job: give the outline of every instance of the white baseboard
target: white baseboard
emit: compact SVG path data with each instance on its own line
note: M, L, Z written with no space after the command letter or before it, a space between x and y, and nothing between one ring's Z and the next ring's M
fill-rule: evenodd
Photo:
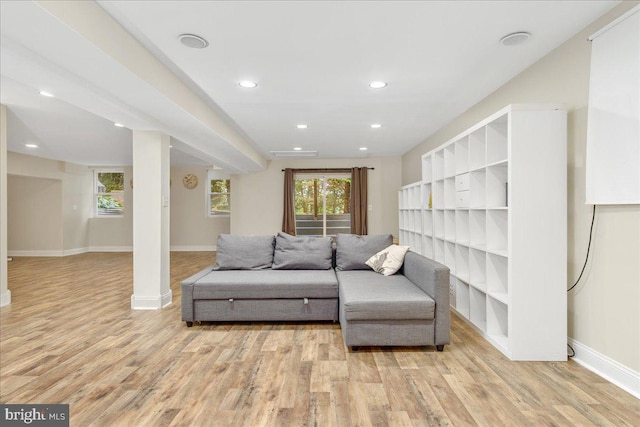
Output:
M166 307L172 303L172 292L169 288L169 291L165 294L153 297L145 296L138 296L134 294L131 297L131 308L135 310L156 310L161 309Z
M133 252L133 246L92 246L88 248L88 252Z
M59 257L64 256L64 251L60 250L10 250L6 253L11 257Z
M10 290L7 289L0 292L0 307L2 307L10 304L11 302L11 294Z
M214 246L172 246L170 247L170 251L181 252L188 252L215 251L217 250L217 246L213 245Z
M68 256L91 252L133 252L133 246L91 246L89 247L77 248L65 250L8 250L8 256L23 257L59 257ZM208 252L217 250L217 246L213 245L214 246L171 246L169 251L184 252Z
M85 248L79 248L64 250L62 256L68 256L81 254L86 253L90 251L88 247L83 247Z
M614 360L579 342L569 337L569 343L575 351L575 355L572 359L577 363L588 369L612 383L631 394L640 400L640 374Z

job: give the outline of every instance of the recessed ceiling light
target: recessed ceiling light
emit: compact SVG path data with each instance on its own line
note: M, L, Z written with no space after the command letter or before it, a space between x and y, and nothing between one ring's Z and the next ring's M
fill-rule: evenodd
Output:
M252 81L241 81L238 83L240 87L247 88L253 88L257 87L257 83Z
M382 127L382 125L377 123L369 125L371 126L371 128L377 129Z
M383 88L387 86L387 83L382 81L373 81L369 83L369 87L371 88L378 89Z
M33 144L29 143L31 144L25 144L25 147L28 148L38 148L38 145L37 144Z
M308 127L308 125L306 124L298 124L296 127L299 129L307 129Z
M44 91L39 91L40 95L47 97L54 97L54 95L48 92Z
M173 146L171 145L169 145L169 148L173 148Z
M361 151L365 151L369 149L366 147L360 147L359 150Z
M302 149L302 147L294 147L293 150L297 151L301 151Z
M199 36L192 34L182 34L177 38L183 45L190 48L201 49L207 47L209 43L203 38Z
M523 43L528 40L531 36L531 34L527 32L515 32L510 34L509 34L500 39L500 43L505 46L511 46Z
M114 123L114 126L119 127L124 127L124 125L119 123Z

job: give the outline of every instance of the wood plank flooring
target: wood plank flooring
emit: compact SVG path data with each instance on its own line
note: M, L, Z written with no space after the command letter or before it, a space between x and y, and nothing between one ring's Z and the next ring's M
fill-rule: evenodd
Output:
M9 282L13 303L0 309L0 403L69 403L72 426L438 426L442 425L465 426L591 426L640 426L640 401L575 363L511 362L476 334L468 325L452 315L452 343L440 354L433 348L366 348L353 354L344 348L339 323L256 323L222 324L204 323L188 329L180 319L180 281L214 262L213 253L171 253L171 283L174 304L162 311L132 311L129 304L132 291L132 254L123 253L92 253L60 258L15 258L9 265Z

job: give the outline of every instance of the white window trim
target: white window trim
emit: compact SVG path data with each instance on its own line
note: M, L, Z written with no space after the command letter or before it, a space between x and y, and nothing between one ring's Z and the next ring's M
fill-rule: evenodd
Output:
M211 181L214 180L231 179L230 174L226 172L219 169L207 169L207 182L205 188L205 215L209 218L229 218L231 214L211 214L211 195L216 194L228 194L230 198L233 192L225 193L213 193L210 191L211 187Z
M98 179L98 173L123 173L123 182L125 173L123 168L94 168L93 171L93 182L92 195L93 211L93 218L108 219L119 218L123 218L126 205L123 205L123 213L118 215L98 215L98 196L103 195L110 195L110 193L98 193L97 189ZM126 186L125 184L123 187L123 193L124 193Z

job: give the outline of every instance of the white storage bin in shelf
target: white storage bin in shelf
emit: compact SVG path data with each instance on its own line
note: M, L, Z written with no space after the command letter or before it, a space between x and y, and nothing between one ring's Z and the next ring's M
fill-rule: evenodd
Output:
M469 282L475 287L481 290L486 290L486 253L483 251L471 248L470 247L469 254Z
M508 256L508 210L503 210L489 209L486 214L486 231L487 251L505 256Z
M469 211L465 210L456 210L456 243L468 245L469 243Z
M456 281L456 305L455 307L457 311L467 318L469 318L470 304L470 290L469 285L460 280Z
M432 182L433 164L432 155L430 154L426 154L422 156L422 181L428 183Z
M455 179L453 178L446 178L444 181L444 205L445 209L454 209L456 205Z
M442 264L445 264L444 247L444 240L436 238L434 241L434 260Z
M444 150L442 149L434 153L433 162L434 180L439 180L444 178Z
M444 180L437 180L433 185L433 191L432 204L434 209L444 209Z
M442 210L435 210L431 212L433 212L434 224L435 237L442 239L444 239L445 235L444 226L444 211Z
M508 301L508 258L496 254L488 253L487 256L486 267L487 291L490 295L494 295L495 298L506 302Z
M508 115L506 114L487 124L486 142L487 158L486 157L487 164L490 164L508 159Z
M423 252L422 254L426 257L430 259L434 259L433 244L433 238L430 236L423 235L423 239L422 246Z
M455 174L462 174L468 172L469 168L469 138L466 136L455 142Z
M469 180L470 176L469 173L465 173L456 176L455 187L455 191L460 191L469 190Z
M455 144L450 144L444 148L444 160L445 164L444 171L444 177L450 177L454 176L456 172L455 167L455 160L456 162L455 153Z
M486 212L483 210L469 210L469 230L470 246L479 249L486 249Z
M482 169L470 172L469 179L469 208L484 208L486 205L485 197L486 179L486 173L485 169Z
M427 236L432 236L433 232L433 211L428 210L424 210L426 211L423 211L423 234Z
M444 227L445 231L444 236L446 240L451 241L455 241L456 237L456 232L455 211L453 210L444 210L444 220L445 222Z
M497 300L489 296L487 302L487 334L503 348L503 350L508 350L508 338L509 334L508 327L508 306Z
M470 286L470 309L469 318L471 322L483 332L486 332L486 294Z
M507 192L508 168L508 162L503 162L487 168L486 171L486 203L487 207L508 207Z
M469 191L459 191L457 192L456 193L456 208L462 208L464 209L469 208L470 203L469 202Z
M451 274L455 275L456 269L456 260L455 243L445 241L445 245L444 248L445 252L444 257L445 255L445 260L444 264L451 270Z
M486 166L486 127L481 127L469 135L469 170L474 170Z
M468 283L470 279L469 272L469 247L462 245L456 245L456 276L460 279Z

